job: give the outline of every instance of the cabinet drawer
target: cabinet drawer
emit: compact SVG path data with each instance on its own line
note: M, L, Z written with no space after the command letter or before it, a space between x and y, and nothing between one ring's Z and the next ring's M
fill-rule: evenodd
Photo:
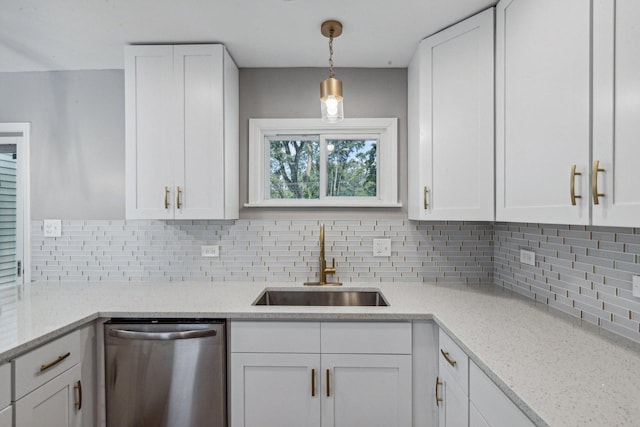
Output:
M320 322L272 321L231 321L230 345L232 353L244 352L249 353L320 353Z
M410 322L321 322L321 343L322 353L329 353L344 354L348 353L395 354L412 354L412 326Z
M11 373L10 366L8 363L0 366L0 411L6 407L10 405L11 399Z
M14 360L15 385L15 400L19 399L28 393L80 362L82 357L81 352L81 344L80 331L75 331L40 347L26 354L19 357Z
M470 365L470 392L469 396L472 403L481 415L491 427L533 427L534 425L528 418L497 386L473 361Z
M439 363L440 370L444 369L448 371L452 379L458 383L458 385L467 396L468 394L468 357L464 351L444 332L440 329L439 336L439 349L438 353Z
M6 363L0 367L0 410L5 409L11 402L11 365Z

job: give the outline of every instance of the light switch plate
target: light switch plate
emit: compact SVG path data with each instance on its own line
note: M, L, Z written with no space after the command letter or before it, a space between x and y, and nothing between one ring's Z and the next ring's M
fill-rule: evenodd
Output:
M387 257L391 256L391 239L373 239L373 257Z
M521 249L520 252L520 262L527 265L534 266L535 266L535 252L527 250Z
M61 220L44 220L43 223L44 237L61 237L61 233L62 229L61 224Z
M219 245L205 245L201 246L201 256L204 257L219 257Z
M640 298L640 276L633 276L632 281L632 293L634 297L639 298Z

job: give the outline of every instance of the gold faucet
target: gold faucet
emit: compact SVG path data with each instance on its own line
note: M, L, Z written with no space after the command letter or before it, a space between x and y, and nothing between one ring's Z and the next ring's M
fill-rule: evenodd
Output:
M324 224L321 224L320 229L320 255L319 259L320 275L320 282L305 282L304 285L307 286L340 286L343 284L340 282L327 282L327 275L333 275L336 273L335 264L335 258L333 258L331 267L327 267L327 263L325 257L325 241Z

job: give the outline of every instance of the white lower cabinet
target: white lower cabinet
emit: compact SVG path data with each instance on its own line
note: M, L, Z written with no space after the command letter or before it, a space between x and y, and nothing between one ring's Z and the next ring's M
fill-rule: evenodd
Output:
M15 427L83 427L95 426L95 329L93 323L85 328L72 332L20 356L13 360L14 392L14 417ZM1 427L6 426L0 422Z
M490 427L490 426L474 405L470 403L469 408L469 427Z
M447 370L440 372L437 385L438 391L437 395L439 411L439 427L459 427L467 425L468 415L468 397L467 395L449 373Z
M412 427L412 367L410 322L269 322L231 321L231 427L355 427L359 426L376 427ZM373 354L386 343L391 343L382 354ZM362 338L378 334L376 341ZM323 347L332 353L320 352L322 340ZM341 346L346 353L340 353Z
M81 408L82 402L80 387L81 365L77 364L71 368L15 402L16 427L36 427L40 426L55 427L80 427L82 422Z
M11 405L11 373L10 364L5 364L0 366L0 427L12 427L13 423L13 409Z
M473 424L470 426L507 427L533 427L534 425L529 419L497 386L476 364L472 362L469 369L469 377L470 391L469 396L471 405L478 414L474 414Z
M463 351L447 334L440 330L439 335L438 367L439 371L436 381L436 402L438 406L439 424L440 427L452 427L467 426L469 413L468 390L468 356Z
M412 387L411 372L411 355L347 354L322 354L323 389L322 394L322 427L350 427L361 426L365 427L410 426L412 421L411 392Z

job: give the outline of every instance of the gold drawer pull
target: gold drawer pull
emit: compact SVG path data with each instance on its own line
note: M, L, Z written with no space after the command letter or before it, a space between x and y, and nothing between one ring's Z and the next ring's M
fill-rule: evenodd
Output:
M449 364L453 367L457 366L456 365L456 361L449 358L449 352L445 352L445 351L441 349L440 351L441 353Z
M329 397L330 397L330 371L328 368L326 371L326 396Z
M435 389L436 401L436 405L439 406L439 403L443 401L443 397L442 399L439 395L439 391L438 387L442 385L443 384L439 379L439 377L436 377Z
M169 190L168 186L165 186L164 189L164 207L165 209L169 209Z
M424 208L425 210L428 209L428 200L427 202L428 187L426 186L424 186L423 195L423 200L424 198L423 204L424 202Z
M78 391L78 400L75 404L77 408L77 410L81 410L82 406L82 390L81 381L79 380L75 383L77 384L73 387Z
M598 192L598 182L597 178L599 172L605 172L605 169L599 167L599 160L594 161L592 177L592 187L593 205L599 205L599 197L603 197L606 195Z
M70 352L65 353L67 354L61 355L55 360L51 362L46 364L42 364L40 368L40 372L42 372L58 364L70 356Z
M580 176L583 174L579 172L576 172L576 166L575 164L571 166L570 183L570 190L571 204L572 206L576 206L576 199L580 199L583 197L580 195L576 195L575 192L575 178L576 176Z
M177 185L176 196L176 205L177 209L181 209L182 207L182 203L181 199L182 189L178 186Z
M312 369L311 394L312 397L315 397L316 381L315 369Z

